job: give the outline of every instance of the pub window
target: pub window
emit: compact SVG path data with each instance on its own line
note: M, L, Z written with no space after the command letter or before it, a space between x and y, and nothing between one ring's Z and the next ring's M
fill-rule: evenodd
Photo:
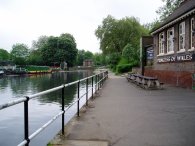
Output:
M191 20L191 49L195 49L195 20L193 17Z
M179 24L179 51L182 50L186 49L185 48L185 22L183 22Z
M173 27L167 30L167 53L175 52L174 51L174 28Z
M159 34L159 54L164 54L164 33L163 32Z

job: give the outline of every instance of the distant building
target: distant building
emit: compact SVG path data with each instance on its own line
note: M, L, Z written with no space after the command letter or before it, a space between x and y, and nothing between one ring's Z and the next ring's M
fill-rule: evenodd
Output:
M83 61L83 66L86 67L92 67L93 66L93 62L92 59L88 59Z
M153 63L151 67L147 68L146 66L145 69L144 74L148 76L153 76L158 77L161 81L166 83L171 84L178 86L187 87L192 88L192 77L195 73L195 0L184 0L181 4L172 14L165 19L160 26L151 33L153 37L153 52L152 48L148 48L147 53L148 51L147 60L153 59Z
M0 70L15 70L16 68L16 64L15 64L11 61L0 61Z

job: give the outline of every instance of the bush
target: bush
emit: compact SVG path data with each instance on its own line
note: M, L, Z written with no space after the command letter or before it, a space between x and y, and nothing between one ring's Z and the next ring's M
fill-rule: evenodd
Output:
M132 70L132 65L130 64L120 64L122 65L117 65L117 73L122 73L127 72Z
M118 64L118 65L129 64L129 62L126 58L122 57L121 58Z
M132 67L134 67L138 65L138 63L139 62L135 61L129 64L121 64L117 65L116 69L117 73L123 73L132 71Z

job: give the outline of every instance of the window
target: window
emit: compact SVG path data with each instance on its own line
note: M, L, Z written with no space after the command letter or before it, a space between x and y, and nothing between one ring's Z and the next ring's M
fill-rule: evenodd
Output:
M164 33L163 32L159 34L159 55L162 54L164 54Z
M195 49L195 21L193 17L191 20L191 49Z
M185 50L185 22L183 22L179 24L179 51Z
M173 53L174 51L174 28L171 28L167 30L167 53Z

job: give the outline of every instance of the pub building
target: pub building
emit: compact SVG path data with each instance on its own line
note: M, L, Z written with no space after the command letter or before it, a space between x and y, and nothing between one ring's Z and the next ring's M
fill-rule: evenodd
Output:
M160 26L151 33L152 37L152 50L149 44L150 48L143 46L145 50L146 54L146 65L144 68L144 75L149 76L157 77L160 81L165 83L183 87L192 88L194 81L193 75L195 74L195 0L184 0L176 10L162 22ZM152 58L152 63L148 64L149 61L150 63Z

